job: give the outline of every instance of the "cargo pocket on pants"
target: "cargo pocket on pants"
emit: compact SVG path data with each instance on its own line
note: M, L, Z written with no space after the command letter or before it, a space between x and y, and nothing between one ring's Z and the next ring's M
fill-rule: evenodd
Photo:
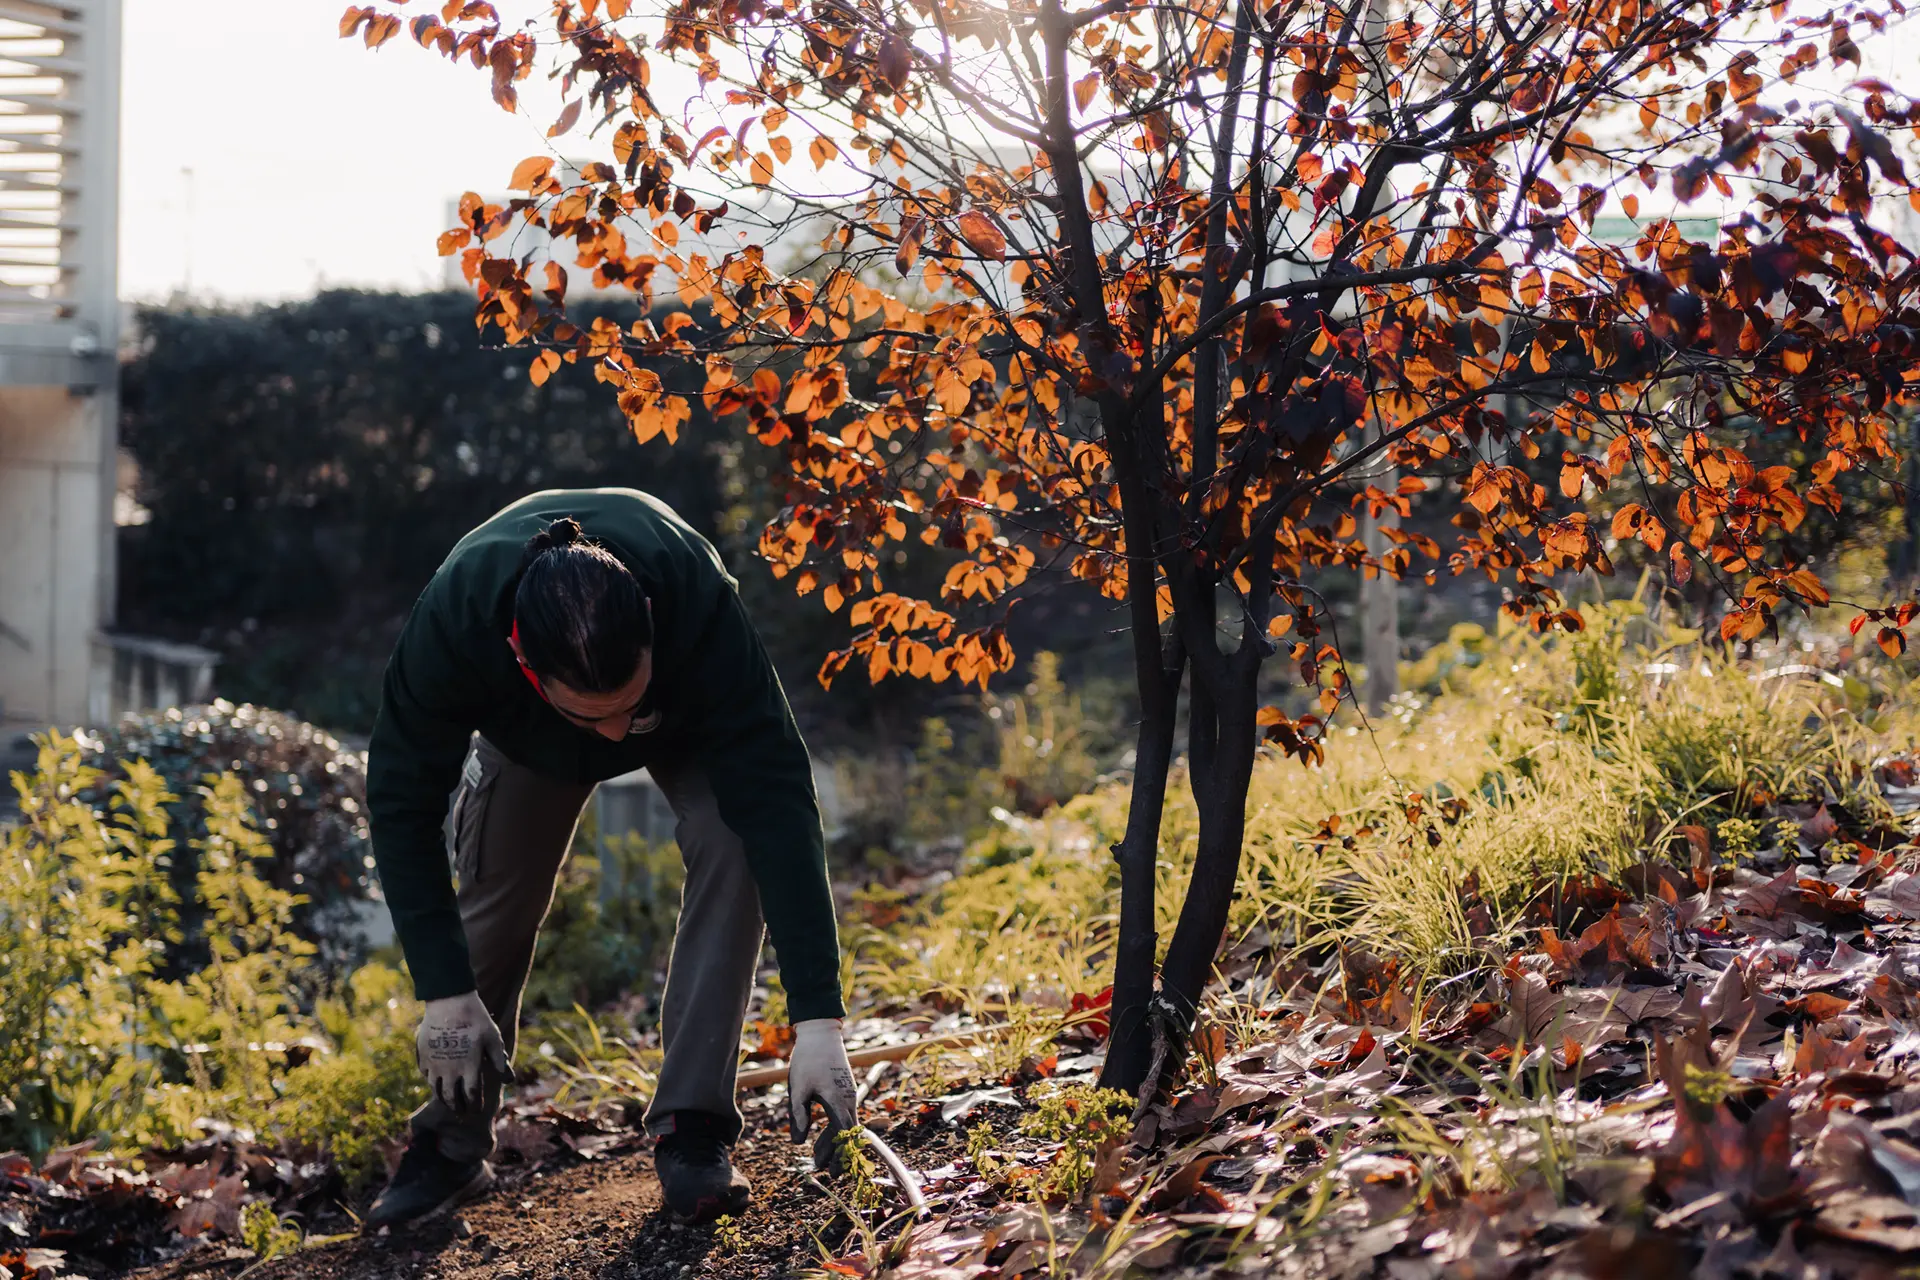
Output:
M461 886L478 883L482 872L480 854L488 807L499 770L497 763L485 759L477 748L469 752L464 765L461 784L456 793L450 819L450 840L454 871Z

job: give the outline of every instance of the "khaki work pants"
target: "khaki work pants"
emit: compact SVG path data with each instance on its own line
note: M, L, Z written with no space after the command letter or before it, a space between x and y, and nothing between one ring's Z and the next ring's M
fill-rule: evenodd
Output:
M685 867L685 881L662 1008L663 1067L644 1122L650 1134L670 1133L676 1111L700 1111L727 1122L736 1138L742 1121L734 1099L740 1036L765 933L760 900L739 839L722 819L704 771L661 767L649 771L676 815L676 837ZM513 1052L522 992L531 967L538 930L553 900L556 882L578 819L594 787L548 779L507 759L477 735L452 803L450 841L458 875L458 902L481 999ZM462 1161L485 1158L494 1150L493 1124L500 1100L500 1082L489 1069L481 1108L460 1111L432 1098L410 1118L414 1135L434 1134L444 1155Z

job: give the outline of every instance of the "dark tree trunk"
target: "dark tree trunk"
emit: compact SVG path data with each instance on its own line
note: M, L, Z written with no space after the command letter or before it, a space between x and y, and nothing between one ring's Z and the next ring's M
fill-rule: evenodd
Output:
M1175 1030L1183 1036L1189 1030L1226 928L1237 881L1243 839L1247 798L1257 746L1257 652L1242 651L1225 663L1225 689L1209 689L1215 730L1205 779L1194 769L1194 793L1199 804L1199 831L1195 862L1189 886L1162 971L1162 1000L1182 1022ZM1202 679L1196 667L1194 703L1199 704Z
M1121 874L1121 901L1110 1016L1111 1038L1101 1077L1101 1086L1135 1093L1151 1067L1152 1033L1148 1015L1153 997L1158 940L1156 926L1156 875L1158 848L1173 745L1181 668L1177 644L1163 657L1157 627L1146 645L1136 642L1136 668L1143 704L1138 734L1127 826L1123 839L1112 849Z
M1227 689L1221 673L1245 665L1220 653L1215 635L1214 582L1193 568L1190 534L1206 523L1205 502L1217 466L1219 401L1227 341L1223 334L1196 350L1192 485L1183 492L1169 445L1173 432L1163 388L1153 399L1158 411L1131 415L1124 396L1103 393L1100 404L1125 521L1130 619L1142 712L1126 833L1113 851L1121 872L1122 901L1115 959L1111 1042L1102 1074L1103 1085L1133 1093L1166 1069L1175 1047L1182 1047L1210 963L1201 964L1198 984L1172 984L1173 1010L1155 996L1156 866L1183 669L1193 663L1189 768L1202 816L1201 859L1192 886L1206 900L1197 915L1193 891L1184 903L1175 945L1194 952L1207 920L1219 916L1205 954L1209 963L1231 899L1254 740L1253 687ZM1215 123L1213 202L1207 221L1210 269L1202 289L1201 317L1217 314L1228 304L1250 258L1228 251L1231 160L1255 12L1250 0L1240 0L1222 110ZM1066 110L1065 19L1056 0L1044 0L1041 24L1048 54L1050 149L1062 186L1063 220L1075 253L1076 292L1087 315L1105 314L1099 283L1088 275L1096 251L1085 215ZM1163 637L1158 609L1159 569L1166 570L1178 610L1171 637ZM1244 735L1246 752L1220 747ZM1096 326L1096 343L1110 339L1103 326ZM1198 664L1204 658L1212 678L1204 681ZM1212 886L1224 864L1225 888Z
M1122 490L1127 552L1129 619L1141 713L1126 832L1113 852L1121 871L1121 903L1110 1014L1111 1038L1101 1077L1102 1086L1135 1093L1150 1071L1154 1035L1149 1016L1153 1001L1158 940L1156 925L1156 867L1185 657L1178 630L1163 638L1158 609L1156 503L1146 475L1153 472L1156 443L1135 420L1108 434L1114 445L1116 479Z
M1254 746L1253 687L1243 693L1227 675L1244 667L1257 674L1258 656L1249 665L1221 654L1217 639L1218 579L1195 564L1191 540L1208 540L1207 496L1215 483L1219 449L1219 407L1228 357L1228 339L1224 330L1194 350L1193 470L1181 512L1173 513L1183 536L1166 540L1162 561L1177 611L1175 626L1190 658L1188 772L1200 819L1198 857L1162 975L1156 1032L1165 1053L1148 1062L1147 1075L1177 1068L1226 918L1238 865L1240 829ZM1206 231L1208 265L1199 300L1199 323L1207 324L1227 306L1252 257L1231 244L1228 211L1235 141L1255 14L1250 0L1240 0L1226 71L1226 87L1214 128L1212 191ZM1243 721L1247 729L1244 762L1233 741ZM1188 980L1193 955L1201 953L1197 982ZM1200 938L1217 915L1209 942Z

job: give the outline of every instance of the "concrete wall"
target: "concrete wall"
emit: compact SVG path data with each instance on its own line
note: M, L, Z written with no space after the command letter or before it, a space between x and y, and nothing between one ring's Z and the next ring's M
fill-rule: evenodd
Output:
M117 397L111 390L75 395L64 387L0 386L0 722L74 727L88 722L90 684L96 679L95 636L111 623L115 596L113 507Z

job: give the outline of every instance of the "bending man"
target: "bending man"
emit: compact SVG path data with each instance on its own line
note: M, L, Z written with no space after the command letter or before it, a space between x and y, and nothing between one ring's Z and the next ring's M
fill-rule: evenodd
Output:
M790 1082L792 1134L802 1142L816 1101L835 1127L854 1123L855 1091L842 1042L837 936L809 760L774 672L716 551L660 501L632 489L539 492L494 515L458 543L420 596L390 660L370 750L368 793L376 864L418 996L426 1003L417 1048L434 1096L411 1118L411 1142L393 1179L368 1214L369 1227L415 1221L486 1193L492 1183L493 1126L536 939L581 810L597 782L644 766L670 802L687 875L663 1002L664 1066L645 1117L667 1206L690 1219L740 1211L750 1188L728 1158L743 1124L733 1095L740 1036L764 933L771 931L795 1033Z

